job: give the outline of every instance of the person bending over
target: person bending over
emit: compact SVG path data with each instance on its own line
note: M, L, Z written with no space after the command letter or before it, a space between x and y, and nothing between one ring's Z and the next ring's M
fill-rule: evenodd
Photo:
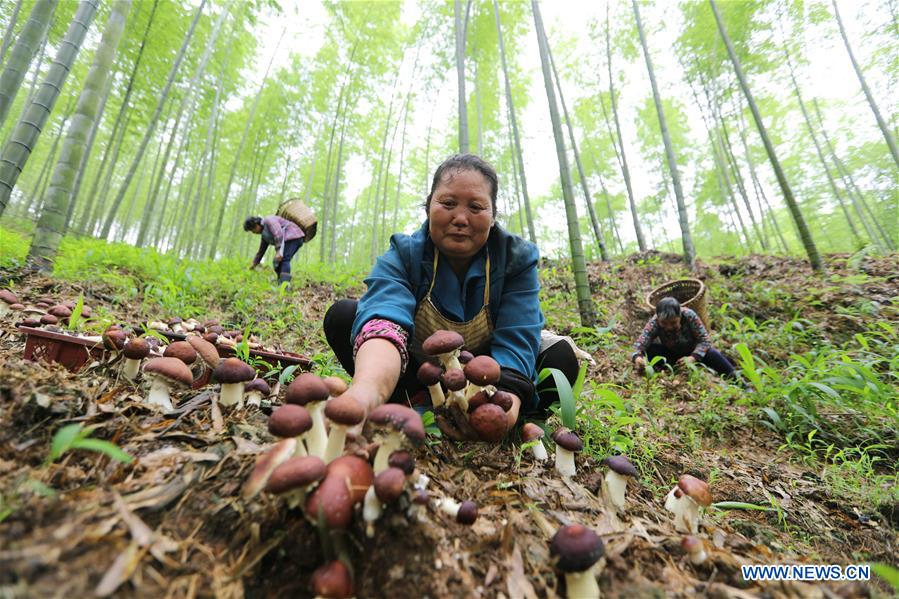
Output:
M273 267L278 279L279 284L291 282L291 267L290 262L305 240L305 234L299 226L291 221L276 215L264 217L252 216L246 218L243 225L244 230L261 236L259 249L254 258L250 268L254 269L258 266L265 254L269 245L274 246L276 252L273 262Z
M696 312L681 306L676 298L666 297L659 301L656 307L656 315L649 320L635 343L631 359L635 368L639 373L644 371L648 360L661 356L661 365L684 365L690 362L698 361L722 375L732 376L735 368L726 357L713 347L707 330Z

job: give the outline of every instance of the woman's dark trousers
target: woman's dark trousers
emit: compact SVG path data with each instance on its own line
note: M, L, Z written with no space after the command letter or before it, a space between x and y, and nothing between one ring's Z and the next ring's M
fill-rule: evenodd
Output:
M692 351L680 351L676 349L670 349L661 344L653 343L647 349L646 355L649 362L656 357L662 358L657 364L662 366L673 365L681 358L691 355ZM735 369L734 365L722 354L714 348L709 348L705 355L698 361L723 376L733 376Z

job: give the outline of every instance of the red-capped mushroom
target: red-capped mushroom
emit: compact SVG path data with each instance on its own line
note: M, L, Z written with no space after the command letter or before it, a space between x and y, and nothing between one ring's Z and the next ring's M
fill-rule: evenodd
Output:
M464 344L464 339L460 334L454 331L444 330L437 330L422 343L422 351L427 355L438 358L443 366L445 370L456 369L462 369L458 357L461 349Z
M473 358L464 366L463 371L469 384L466 390L466 399L470 399L474 394L485 389L490 395L495 390L495 386L500 381L501 371L499 364L491 357L487 355L481 355Z
M441 367L430 362L423 362L417 373L418 381L427 387L431 398L431 403L434 408L438 408L444 405L446 399L441 386L441 376L443 372Z
M295 456L284 461L271 472L265 487L266 491L276 494L288 494L288 506L292 508L305 503L306 494L310 490L324 478L326 471L326 464L316 456Z
M552 438L556 445L556 450L555 469L562 477L572 477L576 475L575 454L583 449L583 445L579 438L575 433L564 427L561 427L552 434Z
M187 365L190 366L197 360L197 351L186 341L175 341L166 346L163 352L163 357L171 357L179 359Z
M150 382L150 390L146 401L151 404L159 405L166 411L172 411L173 407L170 396L171 389L178 386L190 387L193 378L188 366L176 358L162 357L148 360L143 369L145 378Z
M537 461L544 461L548 459L548 454L542 440L545 434L543 429L538 425L529 422L524 424L522 431L522 440L526 443L533 443L531 450L534 457Z
M679 532L690 534L697 534L700 520L700 508L709 506L712 500L709 485L703 481L689 474L682 474L677 484L666 497L665 508L674 514L675 529Z
M700 565L706 561L707 555L702 540L692 535L687 535L682 540L681 545L683 550L687 553L692 564L696 565Z
M472 501L465 501L458 503L451 498L443 498L438 503L438 508L461 524L466 525L472 525L476 520L478 516L478 505Z
M315 524L321 516L328 529L346 529L352 520L354 506L361 503L373 481L373 473L369 462L355 456L341 456L328 464L326 475L315 490L307 497L305 508L306 517Z
M313 421L313 427L307 438L307 447L310 454L324 458L328 435L326 430L323 410L330 397L329 388L321 378L311 373L303 373L294 379L287 388L285 399L287 403L302 405L308 409Z
M132 380L137 376L140 366L142 360L148 356L150 352L150 348L146 339L142 337L136 337L131 339L124 345L123 354L125 358L122 373L127 379Z
M352 577L348 568L343 562L336 560L322 565L314 571L311 580L312 589L318 599L350 599L355 593Z
M264 489L274 469L295 454L295 449L298 442L295 437L288 437L276 444L268 451L258 456L253 470L243 487L242 494L245 500L251 499Z
M271 393L271 389L268 383L262 378L256 378L245 384L244 391L247 406L261 406L262 399Z
M468 401L465 395L465 389L467 382L464 373L461 369L456 368L452 369L448 369L442 374L442 379L447 388L450 393L447 399L447 403L450 406L457 404L464 414L468 412Z
M398 404L384 404L372 410L367 420L375 430L376 440L380 443L374 462L374 473L379 473L387 468L390 455L403 446L404 440L412 444L418 444L425 438L424 427L421 417L414 409Z
M279 437L295 437L297 441L295 452L299 456L308 455L304 443L304 437L312 427L312 421L309 412L302 406L291 404L285 404L273 411L269 419L268 428L270 433Z
M344 394L327 402L324 413L330 422L330 428L324 458L327 464L343 454L347 430L361 423L365 418L365 408L352 395Z
M228 406L237 405L238 409L242 408L245 383L255 378L256 372L254 368L235 357L223 359L212 373L215 381L221 383L220 402L221 406Z
M609 469L603 480L603 487L604 493L613 511L618 512L624 511L626 504L625 494L628 479L637 476L637 471L631 462L623 455L606 457L603 462Z
M579 524L570 524L560 528L553 537L550 544L550 555L556 559L556 567L565 574L567 594L568 599L597 599L601 596L593 569L594 564L604 555L604 548L601 538L591 529Z
M370 539L374 534L374 522L379 518L383 511L383 505L391 504L397 500L404 490L405 478L405 473L397 467L390 467L376 475L373 484L366 493L363 505L363 518L366 524L366 534Z
M508 420L504 411L499 406L490 403L486 403L475 409L469 416L469 423L473 429L477 432L480 439L484 441L493 442L501 441L505 436L508 430Z

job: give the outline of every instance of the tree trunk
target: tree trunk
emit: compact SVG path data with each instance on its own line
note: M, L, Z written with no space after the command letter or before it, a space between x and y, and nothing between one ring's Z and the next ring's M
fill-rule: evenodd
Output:
M27 20L10 51L9 59L0 75L0 128L3 125L26 74L48 31L54 11L57 5L57 0L36 0Z
M407 130L409 115L409 109L410 95L407 95L406 106L404 110L404 118L403 127L401 135L401 147L399 165L392 221L392 230L396 232L398 223L398 216L402 185L402 181L405 157L405 147Z
M596 314L587 278L586 267L579 229L577 210L573 195L571 179L558 110L556 103L548 55L548 46L537 0L532 0L532 6L544 80L557 153L567 220L571 257L580 317L582 326L592 327L596 321Z
M622 172L626 188L639 250L642 252L648 249L643 235L631 181L617 107L617 103L612 66L612 57L610 35L609 6L607 2L606 7L606 25L605 30L607 61L611 104L619 145L619 152Z
M91 67L88 73L64 142L51 182L48 195L45 201L28 254L28 262L41 270L49 270L58 248L59 243L66 232L66 223L69 204L75 201L73 195L74 181L88 145L87 140L97 119L102 96L113 65L128 14L131 8L131 0L116 0L113 5Z
M341 128L341 134L338 146L337 159L334 178L334 184L332 196L332 203L330 231L330 241L328 263L333 264L336 262L337 254L336 238L337 232L337 219L339 203L340 180L343 166L344 148L344 143L346 131L346 123L348 111L344 109L343 122Z
M550 46L547 41L547 51L552 72L555 81L563 111L563 115L571 142L581 185L591 223L602 261L608 261L609 257L604 240L604 233L596 215L588 185L585 172L583 168L573 128L561 86L561 82L556 68Z
M797 229L799 236L813 269L817 271L824 271L824 266L807 225L781 166L772 143L769 138L760 114L750 90L741 66L718 10L715 0L709 0L720 33L748 104L752 113L770 161Z
M695 251L690 230L687 211L674 150L668 129L663 107L654 74L652 62L641 20L637 0L632 0L635 19L643 51L650 81L664 145L666 157L678 210L678 220L681 228L684 259L690 269L695 271Z
M459 141L459 153L469 153L469 135L467 113L467 97L465 87L465 36L462 21L460 0L454 0L455 46L455 53L458 88Z
M839 11L836 0L832 0L835 17L839 27L840 33L855 72L858 78L863 91L892 156L898 168L899 166L899 150L888 124L885 121L881 115L877 105L864 77L862 70L855 57L846 33Z
M519 131L516 118L512 93L507 64L501 22L499 6L497 0L493 1L500 51L500 56L504 79L505 92L511 125L514 145L516 167L521 186L521 190L528 230L529 241L536 244L537 241L528 192L527 183L521 148Z
M207 0L202 0L195 12L193 19L177 56L170 70L153 114L123 182L108 213L101 232L101 237L106 238L134 175L142 159L150 140L154 134L169 93L203 10Z
M52 64L34 100L28 105L6 144L0 157L0 216L5 209L17 180L29 157L64 85L77 56L84 38L97 9L97 0L82 0L68 29Z
M286 32L286 27L281 33L265 72L248 117L236 152L231 167L229 176L222 199L222 204L210 243L207 258L211 260L215 258L225 212L228 206L228 199L233 181L249 131L254 119L257 108L270 73L271 68L281 42Z
M71 98L64 110L62 119L50 150L45 160L31 194L31 198L34 200L31 207L36 209L34 213L37 218L43 210L43 205L45 201L45 193L50 180L57 157L60 142L63 140L66 127L74 111L75 98ZM20 207L26 202L19 202ZM19 210L23 214L28 211Z
M17 21L18 15L22 6L23 0L17 0L16 5L11 16L3 37L2 46L0 46L0 66L4 63L7 51L12 41L12 35Z

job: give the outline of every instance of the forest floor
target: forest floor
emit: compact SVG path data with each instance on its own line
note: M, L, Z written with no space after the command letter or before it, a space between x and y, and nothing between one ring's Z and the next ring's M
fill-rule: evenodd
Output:
M736 343L746 343L757 380L732 385L699 370L637 378L628 365L629 347L649 315L642 298L655 286L685 274L677 256L647 252L615 262L588 265L600 326L579 328L573 285L565 264L546 264L541 272L547 327L572 337L594 357L579 403L578 424L585 447L573 480L560 479L550 464L541 466L511 440L501 445L457 444L432 436L415 453L417 468L430 478L432 495L475 500L481 516L467 528L430 509L411 517L398 509L378 522L374 538L367 538L359 522L348 532L358 597L552 597L564 594L564 584L550 565L547 534L562 524L576 522L593 527L606 541L599 582L604 597L887 597L885 582L748 582L741 577L741 564L895 564L899 549L899 497L896 464L899 459L896 376L899 359L899 258L830 255L827 275L813 275L802 260L761 255L700 265L698 275L708 285L713 338L727 354L737 357ZM212 422L209 389L179 394L179 415L165 415L141 402L142 390L117 376L117 364L95 363L73 375L58 365L23 360L24 339L10 318L0 321L0 597L196 597L308 597L310 573L325 560L314 527L281 499L264 496L246 503L239 492L258 454L272 442L264 410L224 411L224 426ZM312 356L316 373L331 374L337 369L318 330L325 310L337 297L361 293L359 282L339 287L306 280L287 293L272 291L248 308L222 302L193 308L240 326L269 317L275 303L299 315L297 324L278 335L279 346ZM109 281L54 279L8 267L0 270L0 285L10 286L23 298L83 299L110 321L135 323L135 318L170 317L144 287L128 295ZM745 502L761 509L709 509L699 530L710 557L703 566L689 564L663 505L665 495L682 472L710 482L714 501ZM629 507L620 520L610 517L599 491L602 456L625 451L639 467L640 481L628 488ZM95 424L94 437L110 440L137 459L125 465L97 452L71 451L52 463L47 458L53 435L64 423ZM846 364L863 379L857 395Z

